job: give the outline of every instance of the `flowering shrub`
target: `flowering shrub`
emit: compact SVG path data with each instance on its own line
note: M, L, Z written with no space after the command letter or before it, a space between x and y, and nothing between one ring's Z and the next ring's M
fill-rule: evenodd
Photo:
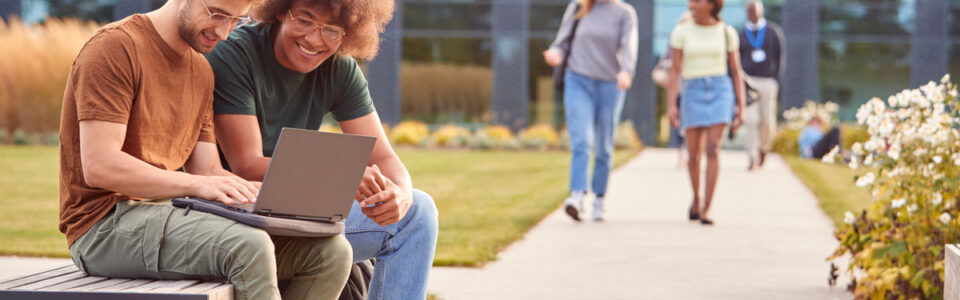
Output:
M835 236L841 242L831 258L850 255L850 260L846 270L856 275L849 287L857 298L918 299L938 299L943 297L944 244L960 242L960 227L956 218L960 208L960 139L960 114L956 86L949 82L949 76L945 76L938 85L932 82L915 90L906 90L885 101L875 98L860 107L856 115L859 124L866 126L870 140L852 145L850 168L870 167L871 171L856 179L856 185L871 190L875 201L869 208L859 213L846 212L844 225L837 229ZM835 159L836 149L823 159L830 162Z
M835 116L839 109L839 106L835 103L827 101L827 102L820 104L808 99L803 106L799 108L792 108L784 111L783 116L786 121L785 127L789 129L802 130L813 117L818 116L823 122L823 128L829 128L836 120Z
M552 145L556 145L559 139L559 134L553 128L553 127L547 124L539 124L530 127L520 132L519 137L520 143L523 148L543 149Z
M419 146L429 135L429 128L423 122L415 121L403 121L393 128L390 132L389 137L391 142L395 145L412 145Z
M466 145L472 135L468 129L452 125L445 125L434 132L431 138L434 145L447 147L460 147Z
M484 128L483 132L489 137L494 140L498 142L505 142L510 140L514 138L514 137L511 131L508 127L501 125L489 125Z
M777 153L799 155L798 139L801 132L807 125L814 116L818 116L823 122L823 128L828 131L832 124L836 123L836 114L839 109L838 105L832 102L828 102L821 104L808 100L801 108L792 108L784 111L783 116L785 120L785 124L779 129L771 145L772 151ZM845 132L847 128L842 128L841 133Z

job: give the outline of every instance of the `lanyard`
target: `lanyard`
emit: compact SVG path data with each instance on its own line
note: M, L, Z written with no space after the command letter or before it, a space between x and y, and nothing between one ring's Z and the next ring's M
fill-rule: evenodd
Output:
M745 32L748 41L754 49L762 49L765 36L766 25L765 27L759 28L756 32L756 36L751 35L751 30L747 29Z

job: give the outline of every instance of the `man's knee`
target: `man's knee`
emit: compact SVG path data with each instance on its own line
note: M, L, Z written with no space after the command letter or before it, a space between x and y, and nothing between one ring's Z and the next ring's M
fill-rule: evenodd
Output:
M337 278L341 277L346 278L350 271L351 266L353 263L353 250L349 242L344 235L340 234L327 238L323 238L315 239L314 248L311 252L319 254L320 260L315 262L313 267L319 267L323 273L332 274L341 274L342 276L336 275L330 276Z
M224 230L220 244L220 248L228 252L222 254L226 255L225 263L230 267L246 266L257 264L275 264L275 255L274 251L275 247L270 237L265 231L255 228L240 224L235 224Z
M416 227L421 228L418 230L428 230L434 238L436 238L438 229L438 211L435 203L432 197L428 194L418 189L414 189L413 194L413 203L411 207L411 210L408 214L409 216L412 211L414 219L410 221L415 224Z

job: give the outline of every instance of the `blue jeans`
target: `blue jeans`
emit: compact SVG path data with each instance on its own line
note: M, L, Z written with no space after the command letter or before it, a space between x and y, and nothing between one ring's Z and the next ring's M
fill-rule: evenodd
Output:
M623 104L625 93L617 88L617 82L592 79L576 73L568 69L565 75L564 98L565 114L572 152L570 182L570 191L587 191L587 172L592 142L595 147L595 156L592 185L592 191L599 196L605 195L610 171L612 167L613 138Z
M432 198L427 194L419 190L413 190L413 203L406 215L399 222L386 226L381 226L363 214L358 202L354 202L345 224L345 235L353 249L353 258L355 262L363 261L373 258L377 259L369 290L368 299L425 299L429 272L432 266L438 234L438 212Z

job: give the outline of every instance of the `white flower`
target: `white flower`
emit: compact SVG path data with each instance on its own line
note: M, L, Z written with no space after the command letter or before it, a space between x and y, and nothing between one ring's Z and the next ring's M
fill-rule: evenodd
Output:
M940 164L942 161L943 160L941 156L937 155L938 156L935 156L931 159L933 160L935 164Z
M933 205L936 206L941 204L943 200L942 194L938 193L933 193L932 198L931 200L930 200Z
M870 173L865 174L859 178L858 178L856 182L856 186L861 187L865 187L870 185L874 183L875 179L875 177L874 173L870 172Z
M859 143L861 142L857 142L852 145L851 150L852 151L854 155L858 155L858 156L863 154L863 144Z
M822 157L821 161L825 163L834 163L836 160L836 155L838 154L839 150L839 146L835 146L832 150Z
M846 211L844 214L844 221L846 224L853 225L856 219L855 215L851 212L850 211Z
M851 169L855 170L860 167L859 162L859 161L856 157L852 157L852 158L849 164L848 165Z
M951 157L955 165L960 166L960 153L954 153Z
M891 204L892 208L896 209L899 208L905 204L906 204L906 199L904 198L899 198L901 199L896 199L891 202Z
M945 84L949 83L951 77L949 73L947 74L946 74L941 78L940 83Z
M871 152L865 159L863 163L864 166L869 166L873 165L874 161L874 156Z
M949 213L945 212L942 214L941 214L939 218L942 223L947 224L949 223L951 219L951 215Z
M909 206L908 207L907 209L909 213L913 213L914 212L918 209L918 205L915 203L914 203Z
M901 147L899 142L895 142L897 143L893 143L887 151L887 155L893 159L898 160L900 156Z

